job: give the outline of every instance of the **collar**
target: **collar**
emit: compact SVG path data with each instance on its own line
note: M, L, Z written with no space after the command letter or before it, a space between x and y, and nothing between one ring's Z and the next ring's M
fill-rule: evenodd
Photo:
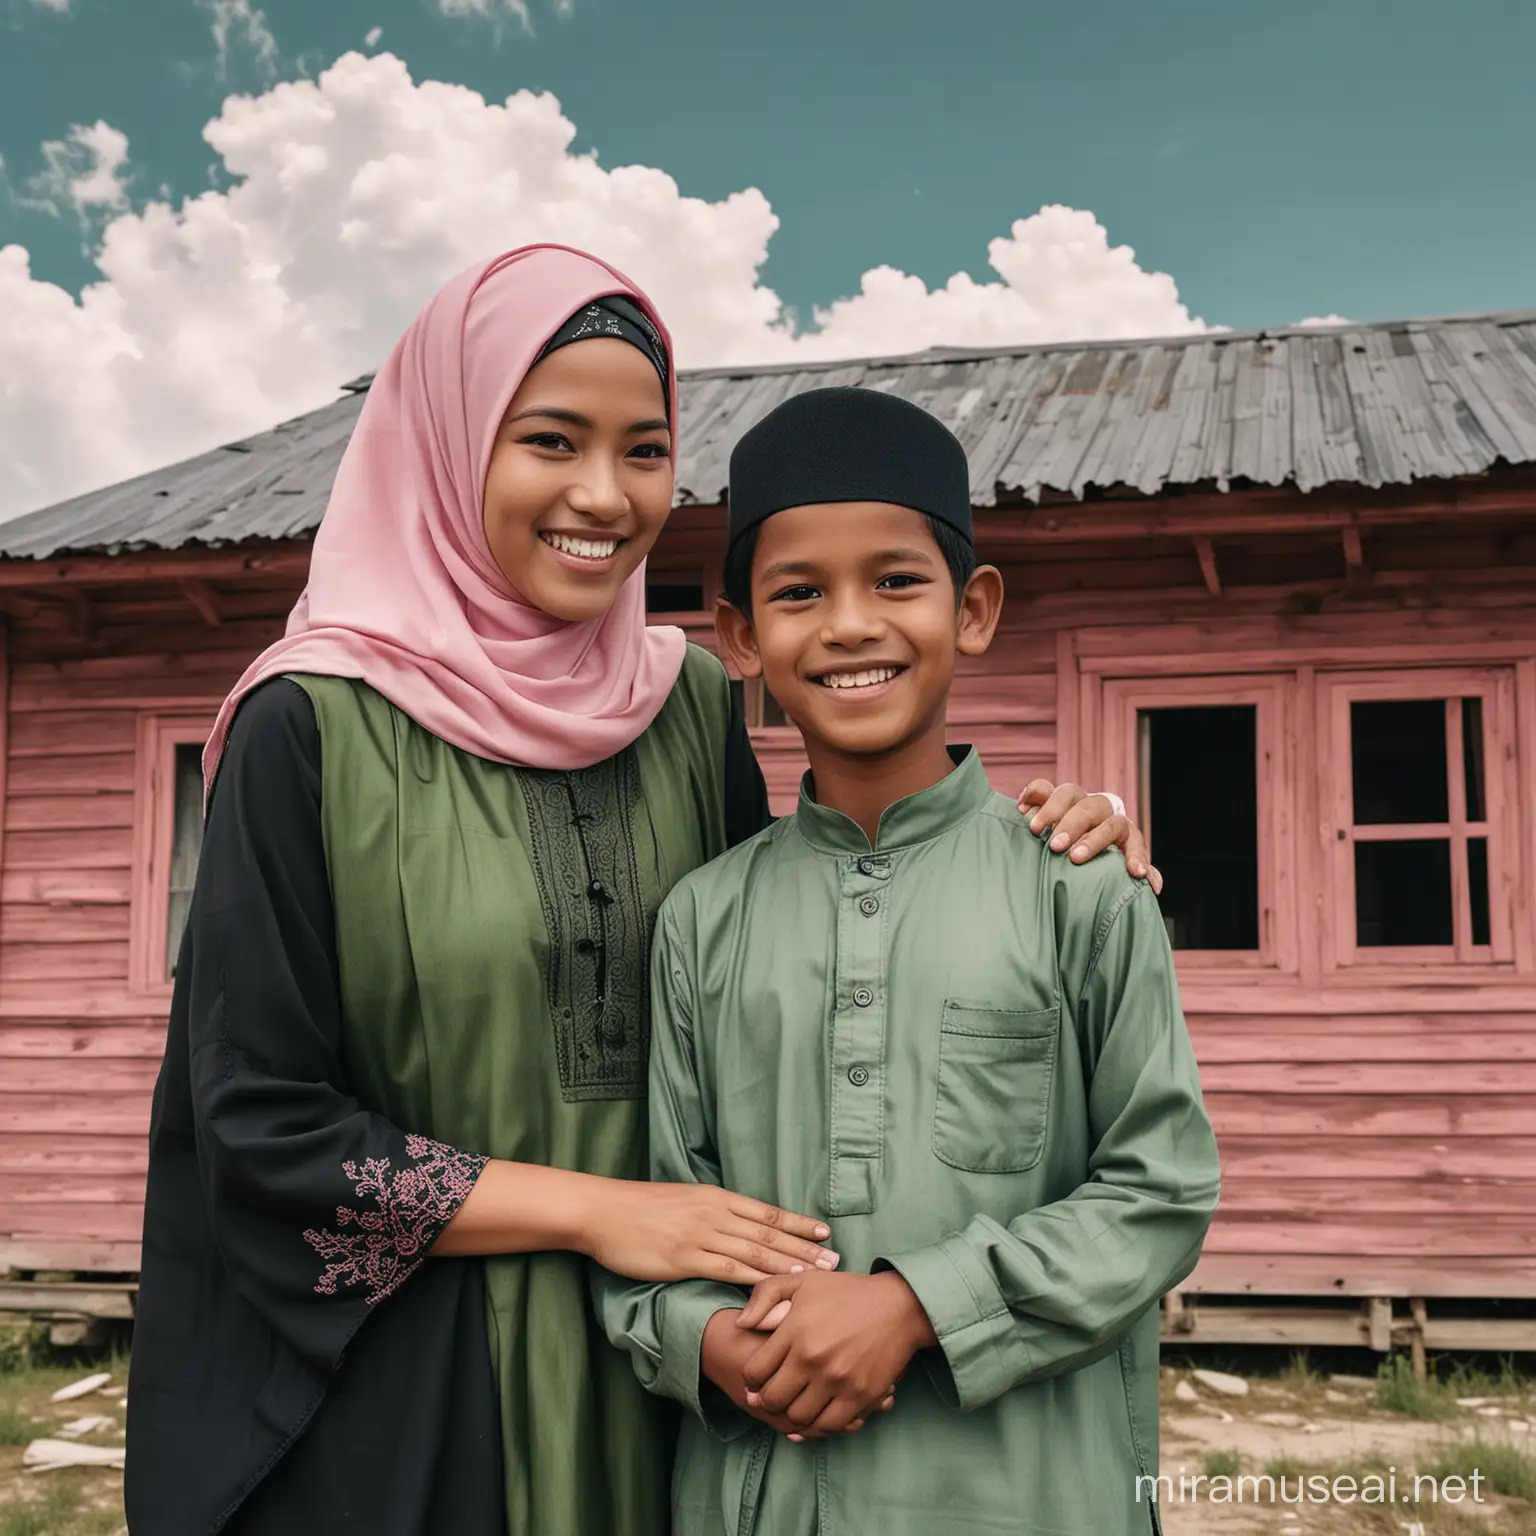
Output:
M894 802L881 813L874 850L861 827L844 813L819 805L813 797L812 774L803 775L795 821L803 837L813 847L824 853L855 856L875 852L884 853L932 840L971 818L993 794L979 755L969 746L951 746L948 750L956 766L946 777L928 788Z

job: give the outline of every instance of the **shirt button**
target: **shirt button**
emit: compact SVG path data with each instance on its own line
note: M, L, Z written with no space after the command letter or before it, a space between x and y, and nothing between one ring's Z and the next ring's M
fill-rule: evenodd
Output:
M867 916L872 916L879 912L879 900L873 896L865 896L859 903L860 911Z
M873 993L869 988L859 987L853 993L853 1000L858 1007L868 1007L873 1001Z
M855 1065L850 1067L847 1074L849 1082L854 1086L861 1087L867 1084L870 1075L868 1069L861 1065Z
M876 867L872 861L867 859L859 859L858 866L859 872L866 876L874 875Z

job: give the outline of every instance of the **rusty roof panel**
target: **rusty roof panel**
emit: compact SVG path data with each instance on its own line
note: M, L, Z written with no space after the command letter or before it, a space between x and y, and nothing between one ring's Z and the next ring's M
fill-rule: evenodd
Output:
M914 357L683 372L680 382L678 504L718 505L726 491L730 450L743 432L790 394L830 384L891 390L933 411L961 437L971 464L973 501L979 508L1056 493L1083 499L1103 491L1154 493L1183 487L1391 485L1481 473L1499 463L1536 464L1536 310L1512 313L1314 329L995 349L938 349ZM368 381L363 379L343 399L249 439L0 525L0 558L40 558L63 553L212 545L307 536L317 527Z

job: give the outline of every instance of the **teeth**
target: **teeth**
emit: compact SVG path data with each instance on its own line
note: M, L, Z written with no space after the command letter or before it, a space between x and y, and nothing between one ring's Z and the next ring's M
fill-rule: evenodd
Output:
M562 552L587 559L606 559L615 554L621 541L616 539L591 540L558 533L546 532L541 535L551 546Z
M898 675L899 668L884 667L851 673L831 673L823 675L820 680L823 685L835 689L850 689L868 687L886 682Z

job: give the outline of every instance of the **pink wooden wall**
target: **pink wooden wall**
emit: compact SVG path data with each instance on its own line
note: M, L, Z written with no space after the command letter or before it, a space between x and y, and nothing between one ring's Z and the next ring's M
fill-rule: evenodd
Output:
M954 737L978 743L999 788L1012 791L1039 773L1130 791L1124 766L1107 761L1102 690L1118 676L1293 667L1310 678L1336 666L1498 665L1512 669L1517 753L1507 765L1519 952L1508 964L1396 975L1342 974L1299 939L1291 970L1228 970L1181 963L1182 991L1226 1168L1223 1204L1194 1284L1217 1293L1536 1295L1536 988L1531 893L1536 857L1536 566L1523 544L1477 559L1475 539L1440 528L1419 554L1354 589L1291 572L1282 549L1272 584L1259 578L1212 593L1193 550L1162 549L1140 561L1125 547L1028 557L1000 533L990 550L1009 578L1010 608L991 656L967 667L954 700ZM5 812L0 864L0 1266L130 1271L136 1265L148 1103L164 1029L165 997L131 984L136 793L143 797L142 716L209 712L250 654L278 628L293 584L222 591L223 623L211 628L176 591L123 589L97 602L93 640L11 619L9 724L0 760ZM777 810L789 809L802 763L790 733L767 730L757 741ZM693 513L668 535L660 555L679 569L709 564L714 548ZM1303 844L1318 842L1320 807L1304 805ZM1316 752L1310 725L1298 722L1295 752ZM1305 857L1298 903L1317 899ZM695 639L709 638L702 614L686 623Z

